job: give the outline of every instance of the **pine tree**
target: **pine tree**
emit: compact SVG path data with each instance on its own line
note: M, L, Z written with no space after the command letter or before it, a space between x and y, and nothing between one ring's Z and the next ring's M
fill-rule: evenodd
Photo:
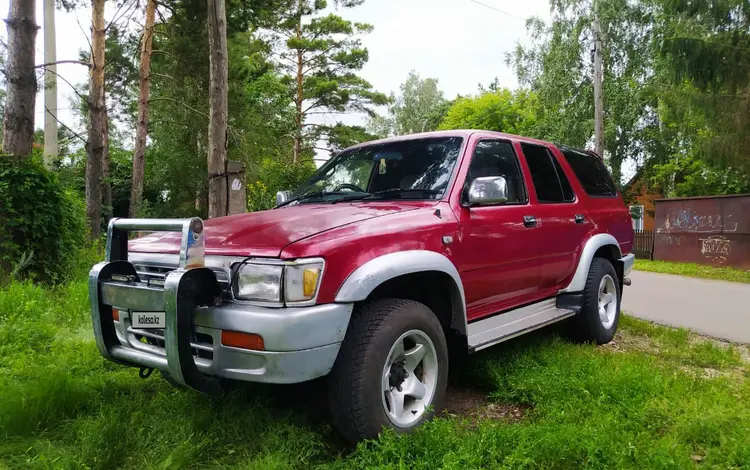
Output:
M272 40L275 45L275 56L281 69L285 74L293 96L295 130L294 135L293 162L297 162L305 152L309 152L320 139L329 140L334 126L339 136L342 124L331 126L309 123L308 119L311 115L350 112L362 112L373 114L371 106L388 103L387 97L381 93L373 91L370 83L357 75L368 60L368 50L361 45L360 36L372 31L372 25L349 21L333 13L323 15L328 3L324 0L295 0L288 5L278 26L273 28ZM346 8L360 5L364 0L340 1L339 6Z

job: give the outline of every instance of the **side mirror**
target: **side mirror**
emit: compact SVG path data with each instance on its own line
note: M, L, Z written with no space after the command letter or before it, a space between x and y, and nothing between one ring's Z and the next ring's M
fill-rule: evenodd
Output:
M286 202L290 199L291 199L292 193L291 191L278 191L276 195L276 204L277 206Z
M491 177L479 177L473 180L470 186L468 194L469 205L505 204L508 200L508 193L507 182L505 178L501 176L493 176Z

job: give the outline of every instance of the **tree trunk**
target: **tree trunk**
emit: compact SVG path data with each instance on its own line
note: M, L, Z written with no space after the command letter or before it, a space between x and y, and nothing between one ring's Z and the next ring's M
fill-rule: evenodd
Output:
M106 112L104 119L105 127L104 125L102 162L102 195L103 213L105 224L108 224L113 216L113 207L112 186L110 176L110 163L109 140L109 131L108 112ZM105 91L105 104L106 102L106 89Z
M228 214L228 190L226 174L227 159L226 155L227 147L228 87L228 61L225 0L207 0L210 66L208 150L208 183L209 201L208 214L209 218L224 216Z
M133 158L132 182L129 211L129 217L136 217L141 202L144 186L145 162L145 155L148 127L148 120L150 85L150 67L156 0L147 0L145 22L141 46L138 119L136 133Z
M44 0L44 63L49 64L45 73L44 103L45 107L44 132L44 160L46 168L51 169L57 166L58 160L57 84L57 66L53 64L57 61L56 56L55 11L55 0Z
M293 157L293 163L297 163L301 155L302 134L304 121L302 108L304 99L303 88L303 50L297 49L296 91L294 100L296 109L295 114L295 131ZM301 29L302 25L302 14L303 0L299 0L299 16L297 20L296 31L296 36L299 41L302 37Z
M104 148L104 137L106 130L106 106L104 94L105 27L104 16L104 0L92 0L92 14L91 41L92 45L88 112L88 139L86 145L87 156L86 173L86 211L92 238L98 238L101 231L102 197L102 167Z
M36 24L36 2L28 0L10 0L8 17L6 20L8 41L7 48L8 54L5 73L7 80L7 94L3 122L3 133L2 152L18 161L30 156L33 144L35 103L37 87L34 66L36 37L38 28Z
M594 74L593 78L595 107L595 124L594 141L595 151L599 156L604 157L604 115L603 92L602 50L601 33L597 7L597 3L594 1L594 16L593 23L595 47L594 56Z

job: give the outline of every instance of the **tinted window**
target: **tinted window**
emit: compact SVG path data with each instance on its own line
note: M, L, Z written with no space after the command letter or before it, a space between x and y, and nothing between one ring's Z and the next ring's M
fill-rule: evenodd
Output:
M554 203L565 202L569 202L574 200L574 195L570 185L559 164L547 148L542 146L527 144L522 144L522 148L531 172L536 194L540 202Z
M586 193L592 196L617 196L617 189L605 165L602 160L595 156L568 148L561 147L561 151L576 175Z
M508 190L508 203L526 202L526 194L517 158L510 143L496 140L482 140L477 143L468 172L466 182L468 187L474 179L479 177L502 176L506 179Z

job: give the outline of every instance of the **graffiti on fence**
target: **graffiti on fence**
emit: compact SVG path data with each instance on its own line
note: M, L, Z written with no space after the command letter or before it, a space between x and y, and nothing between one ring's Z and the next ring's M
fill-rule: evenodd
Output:
M737 231L738 225L737 221L732 221L732 215L730 214L725 217L718 213L714 214L701 214L692 209L688 208L679 210L666 214L662 228L657 229L658 232L676 230L695 232L733 232Z
M699 238L701 253L706 259L719 264L724 264L731 252L731 241L720 235L713 235L706 238Z
M712 197L676 198L657 200L655 204L655 232L653 254L654 259L671 261L692 262L710 265L732 266L750 270L750 194Z
M680 235L676 235L666 234L662 236L663 243L670 245L680 246L686 239L686 237Z

